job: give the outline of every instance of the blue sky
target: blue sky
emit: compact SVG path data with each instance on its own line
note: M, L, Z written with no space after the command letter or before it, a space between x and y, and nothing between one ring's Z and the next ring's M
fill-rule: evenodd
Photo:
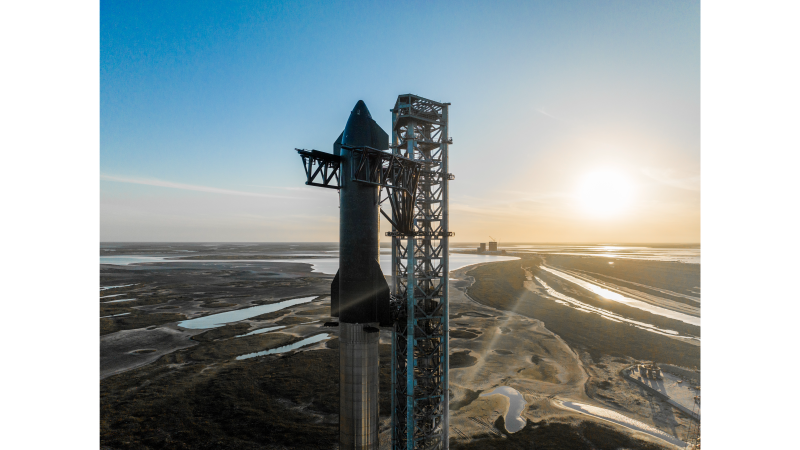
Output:
M382 128L390 129L390 110L398 94L413 93L451 104L450 127L455 144L451 147L451 227L460 241L486 240L489 234L505 241L572 242L699 242L700 232L700 4L693 2L117 2L100 2L100 107L101 241L336 241L338 214L336 192L306 187L297 147L329 151L357 100L363 99ZM578 205L581 179L598 170L623 179L631 194L624 208L611 217L589 217Z

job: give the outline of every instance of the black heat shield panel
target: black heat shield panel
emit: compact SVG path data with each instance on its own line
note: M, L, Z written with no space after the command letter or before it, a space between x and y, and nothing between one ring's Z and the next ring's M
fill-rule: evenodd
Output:
M337 272L332 282L331 287L331 317L339 317L339 269Z
M393 320L390 307L390 290L382 271L378 262L373 260L372 268L374 284L376 288L377 321L381 327L389 327L393 326Z
M375 121L370 118L369 135L360 136L361 139L369 143L365 145L380 150L389 150L389 136ZM343 131L334 142L333 147L333 154L339 156L341 155L341 148L344 131Z
M333 317L339 317L341 321L348 323L362 323L379 322L379 326L384 327L394 326L390 306L390 289L377 260L371 260L369 277L372 281L364 292L367 294L360 300L352 299L344 304L345 310L340 311L339 292L339 276L338 271L331 286L331 312Z

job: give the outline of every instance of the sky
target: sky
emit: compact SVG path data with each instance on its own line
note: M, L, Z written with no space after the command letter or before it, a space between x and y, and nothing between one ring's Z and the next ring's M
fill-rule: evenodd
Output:
M294 147L330 151L357 100L364 100L383 130L390 130L391 110L398 95L410 93L450 104L450 173L450 227L456 242L485 242L492 236L501 242L696 243L700 241L700 3L695 1L423 2L120 2L100 2L100 241L261 241L338 241L338 200L336 191L305 186L305 173Z

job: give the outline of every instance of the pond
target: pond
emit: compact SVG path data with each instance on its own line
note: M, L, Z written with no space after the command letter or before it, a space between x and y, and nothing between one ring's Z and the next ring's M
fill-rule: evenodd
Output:
M283 346L268 350L242 355L237 357L236 360L240 360L247 359L259 356L284 353L290 351L328 339L330 336L327 332L322 334L319 334L288 345Z
M203 329L219 327L229 323L243 320L260 315L277 311L293 306L310 302L318 296L305 297L287 300L279 302L220 313L179 322L178 325L183 328L192 329Z
M507 386L502 386L496 388L489 392L481 394L481 397L493 395L501 395L505 397L509 400L509 407L504 417L505 425L506 430L510 433L516 432L522 429L528 421L520 416L521 415L527 403L521 393L515 389Z

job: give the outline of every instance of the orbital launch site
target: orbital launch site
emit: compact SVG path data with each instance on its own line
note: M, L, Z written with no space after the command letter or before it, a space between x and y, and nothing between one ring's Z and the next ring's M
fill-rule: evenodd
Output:
M699 50L699 7L676 2L668 13L655 4L605 5L581 0L570 3L445 7L440 4L238 3L101 3L101 77L99 327L99 441L100 450L323 450L639 449L644 450L700 450L702 385L701 378L701 265L699 205L699 67L694 58Z

